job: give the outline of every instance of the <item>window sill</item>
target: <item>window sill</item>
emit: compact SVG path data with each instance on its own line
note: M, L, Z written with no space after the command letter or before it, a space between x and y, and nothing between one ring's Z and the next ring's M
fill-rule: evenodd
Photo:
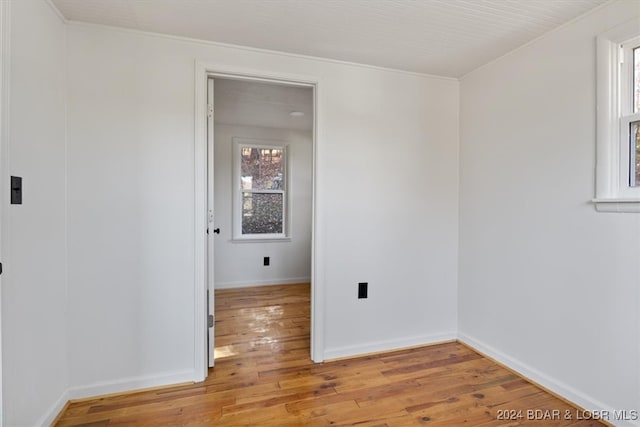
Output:
M231 243L271 243L290 242L292 238L288 237L281 238L235 238L230 240Z
M593 199L592 202L595 206L598 212L605 212L628 213L640 213L640 199Z

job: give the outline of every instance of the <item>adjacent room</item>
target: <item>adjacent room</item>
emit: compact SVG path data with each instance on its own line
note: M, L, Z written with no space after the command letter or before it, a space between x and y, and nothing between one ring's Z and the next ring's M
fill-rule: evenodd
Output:
M9 0L0 2L0 426L159 425L472 425L640 426L640 0Z
M313 87L250 79L210 77L207 84L214 112L208 132L212 137L213 156L209 173L213 178L213 205L209 206L212 217L208 231L213 238L208 270L211 276L208 292L215 297L212 304L215 320L208 344L209 368L218 359L255 350L261 343L274 350L275 337L284 333L273 329L302 330L302 347L307 349L304 359L309 359L309 330L312 224L313 134ZM286 314L284 301L290 299L296 303L293 315L305 314L294 320ZM247 334L250 329L258 335ZM242 338L237 337L243 333L249 335Z

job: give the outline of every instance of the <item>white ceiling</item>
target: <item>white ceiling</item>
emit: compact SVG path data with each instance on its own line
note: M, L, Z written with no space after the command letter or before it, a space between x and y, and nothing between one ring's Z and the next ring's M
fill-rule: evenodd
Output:
M607 1L603 0L51 0L68 20L88 22L200 39L379 66L442 76L459 77Z
M313 125L313 92L311 87L289 86L244 80L222 79L216 78L214 82L214 111L215 123L256 126L301 130L311 130ZM289 114L294 111L302 112L303 116L293 117Z

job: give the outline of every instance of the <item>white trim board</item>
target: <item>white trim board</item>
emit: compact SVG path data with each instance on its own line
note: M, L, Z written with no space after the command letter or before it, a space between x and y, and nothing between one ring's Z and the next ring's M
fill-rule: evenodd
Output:
M459 342L469 347L477 352L494 360L517 373L525 379L537 384L575 405L590 411L595 411L613 413L614 409L607 405L591 397L562 382L539 371L525 363L463 333L459 332L458 337ZM631 421L618 421L614 425L624 427L639 427L640 423L635 423ZM611 422L615 420L607 420Z
M53 0L44 0L46 4L50 7L56 16L60 19L62 23L66 25L69 22L58 8L53 2Z
M47 427L51 426L53 423L60 415L67 405L69 401L69 393L67 389L60 397L35 424L36 426Z
M434 345L443 343L456 341L458 335L454 332L446 332L437 334L430 335L406 337L392 340L379 341L347 346L331 348L326 349L324 353L324 359L328 361L335 359L358 357L373 353L390 352L415 347Z
M195 245L194 252L194 368L193 381L203 381L207 376L205 335L207 330L206 325L206 290L208 286L205 273L207 259L206 254L206 177L207 164L206 151L207 144L206 125L206 86L208 77L232 76L237 79L266 80L304 85L312 87L314 92L313 107L314 114L313 139L312 222L311 263L311 358L315 363L323 362L324 336L324 310L323 262L321 249L325 246L321 240L323 225L320 217L317 212L317 204L319 189L317 170L318 148L320 144L320 133L318 122L321 109L319 92L322 84L320 76L301 75L269 70L232 66L222 63L213 63L196 60L194 70L195 107L194 128L194 205L195 209L194 218Z
M311 278L307 276L308 277L303 277L283 279L274 279L251 281L222 282L215 282L215 289L249 288L250 287L267 286L286 285L295 284L310 283Z
M165 386L169 386L187 383L193 383L194 372L190 370L153 375L125 378L120 380L100 382L85 386L69 388L66 393L68 400L80 399L84 399L92 397L125 392L130 393L138 390Z
M54 422L68 403L74 400L81 399L97 398L116 393L132 393L137 391L166 386L174 386L186 383L193 383L194 372L190 371L180 371L182 372L169 373L162 375L153 375L127 378L117 381L101 382L86 386L69 388L65 391L54 405L37 421L36 426L48 427Z
M8 215L9 199L8 182L9 170L9 135L10 117L9 113L10 99L10 89L11 29L11 2L0 2L0 9L0 125L0 250L1 260L6 265L9 257L7 233L9 229ZM0 338L0 427L4 424L4 413L3 374L4 366L2 358L2 342ZM3 288L2 283L4 279L6 287L6 279L0 278L0 308L1 306ZM2 324L0 320L0 337L2 334Z

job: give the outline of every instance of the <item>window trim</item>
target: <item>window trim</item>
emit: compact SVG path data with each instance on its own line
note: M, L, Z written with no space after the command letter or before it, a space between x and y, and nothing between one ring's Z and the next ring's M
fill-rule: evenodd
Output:
M291 206L290 199L291 190L290 187L289 149L288 144L284 141L257 139L237 137L232 137L232 157L233 161L232 174L232 237L231 241L236 243L269 242L285 242L291 240L289 219ZM261 148L282 148L284 157L284 171L283 212L283 233L255 234L242 234L242 202L241 175L241 149L244 147ZM265 193L274 192L265 189Z
M604 33L597 37L597 113L596 184L595 197L592 201L600 212L640 212L640 187L629 187L630 160L628 131L621 130L634 116L629 97L621 86L624 79L628 84L631 77L621 66L621 46L626 43L640 41L640 35L635 18Z

